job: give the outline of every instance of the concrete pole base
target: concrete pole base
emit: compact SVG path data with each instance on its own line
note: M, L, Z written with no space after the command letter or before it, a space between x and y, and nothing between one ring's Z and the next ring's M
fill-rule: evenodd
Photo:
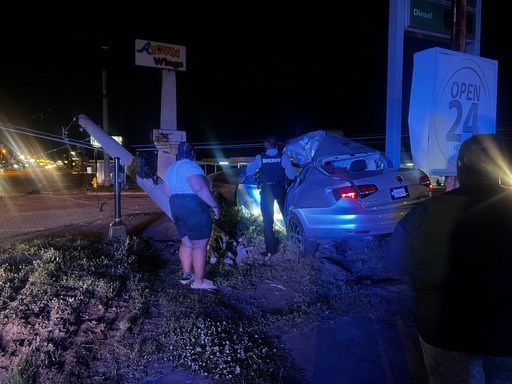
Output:
M125 238L127 237L127 233L125 224L122 221L118 220L120 221L115 221L110 224L109 231L109 238Z

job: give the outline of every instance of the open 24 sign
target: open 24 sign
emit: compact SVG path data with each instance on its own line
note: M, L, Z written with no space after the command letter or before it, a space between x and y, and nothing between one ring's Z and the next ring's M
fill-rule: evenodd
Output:
M430 175L439 175L450 176L456 174L456 159L461 143L470 136L480 133L495 133L497 70L497 61L437 47L414 53L414 67L409 110L409 129L411 140L411 152L415 165Z
M438 88L434 103L433 130L435 140L441 154L447 159L453 158L458 152L462 141L475 134L482 133L495 133L495 105L493 96L482 72L476 62L470 59L465 59L456 63L446 75Z

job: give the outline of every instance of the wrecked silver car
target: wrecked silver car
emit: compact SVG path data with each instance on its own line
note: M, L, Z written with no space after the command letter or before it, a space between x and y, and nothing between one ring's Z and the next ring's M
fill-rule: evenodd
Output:
M391 163L381 152L340 136L320 130L297 137L286 142L284 151L301 170L296 179L289 189L286 199L284 217L288 238L302 256L314 254L319 244L350 237L370 237L388 235L393 231L398 221L410 210L413 205L429 197L430 180L427 174L418 169L392 167Z

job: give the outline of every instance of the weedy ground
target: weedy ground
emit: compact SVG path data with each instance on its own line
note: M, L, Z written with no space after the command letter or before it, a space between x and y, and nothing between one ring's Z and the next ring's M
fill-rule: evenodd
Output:
M179 283L180 269L177 253L179 240L162 243L132 237L122 240L104 240L76 237L41 239L1 246L0 254L0 382L7 384L51 383L140 383L147 374L147 368L154 364L167 364L177 369L198 374L213 383L305 383L304 370L295 363L293 355L282 341L282 337L317 323L325 323L341 317L381 310L387 299L367 287L386 280L382 273L382 247L385 240L366 239L338 242L323 248L312 258L300 258L288 247L284 234L280 233L282 250L269 260L259 257L263 242L259 219L243 217L235 210L225 212L222 225L231 236L243 237L251 251L241 264L211 263L207 264L207 277L213 279L219 288L218 292L195 291Z

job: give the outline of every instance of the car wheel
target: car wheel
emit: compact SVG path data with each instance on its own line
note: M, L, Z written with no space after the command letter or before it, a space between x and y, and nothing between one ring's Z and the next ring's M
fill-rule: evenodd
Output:
M298 217L293 213L292 213L288 219L286 225L288 240L293 248L294 248L300 257L313 256L317 250L318 244L311 240L306 237L302 224Z

